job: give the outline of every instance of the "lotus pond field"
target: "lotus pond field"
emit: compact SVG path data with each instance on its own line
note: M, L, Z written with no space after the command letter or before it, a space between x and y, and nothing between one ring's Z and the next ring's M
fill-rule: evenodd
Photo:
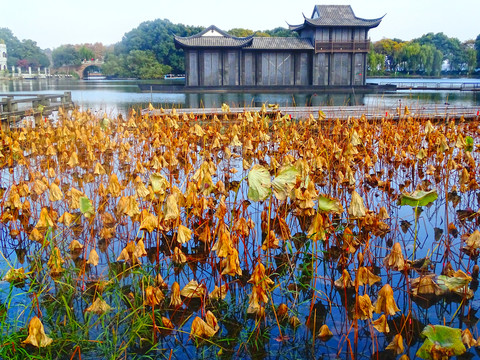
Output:
M403 359L479 358L480 354L478 268L477 261L480 251L480 121L460 119L436 121L409 117L371 121L363 117L342 121L315 113L305 120L275 113L221 114L197 118L188 114L141 115L132 110L128 116L96 118L91 112L60 112L57 120L41 120L35 127L26 123L0 133L0 265L0 359L10 359Z

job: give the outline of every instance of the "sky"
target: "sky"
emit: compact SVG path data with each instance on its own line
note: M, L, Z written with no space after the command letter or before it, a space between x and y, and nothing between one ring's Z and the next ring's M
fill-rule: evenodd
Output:
M351 5L357 17L372 19L385 16L379 27L370 30L369 36L373 42L385 38L398 38L405 41L419 37L429 32L442 32L451 37L455 37L462 41L476 38L480 33L480 0L403 0L399 1L383 0L331 0L327 1L315 0L243 0L239 1L225 0L137 0L130 1L119 0L0 0L0 27L8 27L19 40L32 39L42 49L53 49L61 45L102 42L106 46L121 41L124 34L135 28L143 22L158 19L167 19L174 23L206 27L214 25L225 31L235 28L244 28L254 30L269 30L303 23L303 15L310 18L315 5Z

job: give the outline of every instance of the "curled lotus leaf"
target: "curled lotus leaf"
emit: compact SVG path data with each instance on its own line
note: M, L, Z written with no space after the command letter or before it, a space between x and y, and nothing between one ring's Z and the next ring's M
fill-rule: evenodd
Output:
M434 189L429 191L417 190L411 193L403 193L400 197L400 205L409 205L413 207L421 206L425 206L431 203L436 200L438 196L437 191Z
M264 167L260 165L255 164L250 171L248 175L248 181L249 187L247 195L250 200L255 201L264 201L270 196L271 192L271 185L270 174L268 170Z
M38 348L42 347L46 347L52 343L52 339L46 335L43 324L39 318L35 316L30 321L28 328L28 338L21 343L29 344Z
M423 344L416 353L416 356L426 360L430 360L447 358L453 356L458 356L465 353L466 349L462 341L462 333L460 329L441 325L427 325L422 332L421 335L426 338Z
M320 211L327 212L331 212L339 214L343 213L344 210L341 204L337 199L333 199L324 195L320 195L318 199L318 208Z
M101 315L108 312L113 309L102 299L103 298L97 297L90 307L89 305L89 307L84 311L91 312L92 312L98 315Z
M358 218L365 217L366 215L366 207L365 207L363 198L355 191L353 191L352 194L350 206L349 205L348 211L349 215L353 217Z
M285 200L289 196L293 189L296 182L297 176L300 176L300 171L293 165L288 165L281 168L271 183L272 185L273 192L276 198L281 201Z
M80 197L79 202L80 207L79 205L80 210L85 217L88 218L92 217L95 213L91 200L86 197L82 196L84 197Z

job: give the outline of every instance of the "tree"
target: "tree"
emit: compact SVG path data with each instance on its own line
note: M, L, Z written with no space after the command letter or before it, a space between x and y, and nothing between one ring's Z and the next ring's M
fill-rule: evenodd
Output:
M84 45L82 45L78 50L77 49L79 57L83 60L88 60L96 58L95 55L95 54L92 50L88 48Z
M174 24L167 20L158 19L153 21L142 22L138 27L125 34L121 42L115 46L115 54L118 55L122 54L127 55L133 50L150 51L153 53L158 63L170 66L172 72L181 73L185 72L183 50L175 48L174 39L174 35L181 36L190 36L204 30L202 27L187 26L180 24Z
M476 51L477 64L476 65L477 68L480 68L480 34L479 34L476 39L475 42L474 47Z
M13 35L13 33L7 28L0 28L0 38L3 39L7 47L8 54L7 67L16 66L17 62L21 60L26 60L21 63L27 63L27 66L35 67L39 66L46 67L50 66L50 61L44 52L38 47L36 42L28 39L21 41Z
M69 66L79 66L81 63L81 58L78 52L73 45L63 45L53 50L52 54L52 58L54 67Z

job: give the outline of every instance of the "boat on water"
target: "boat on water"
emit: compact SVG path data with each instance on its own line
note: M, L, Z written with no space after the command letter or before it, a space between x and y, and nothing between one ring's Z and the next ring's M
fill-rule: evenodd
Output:
M99 72L89 72L86 78L88 80L102 80L106 79L106 76Z
M185 78L185 74L166 74L165 76L164 74L164 79L167 80L184 80Z

